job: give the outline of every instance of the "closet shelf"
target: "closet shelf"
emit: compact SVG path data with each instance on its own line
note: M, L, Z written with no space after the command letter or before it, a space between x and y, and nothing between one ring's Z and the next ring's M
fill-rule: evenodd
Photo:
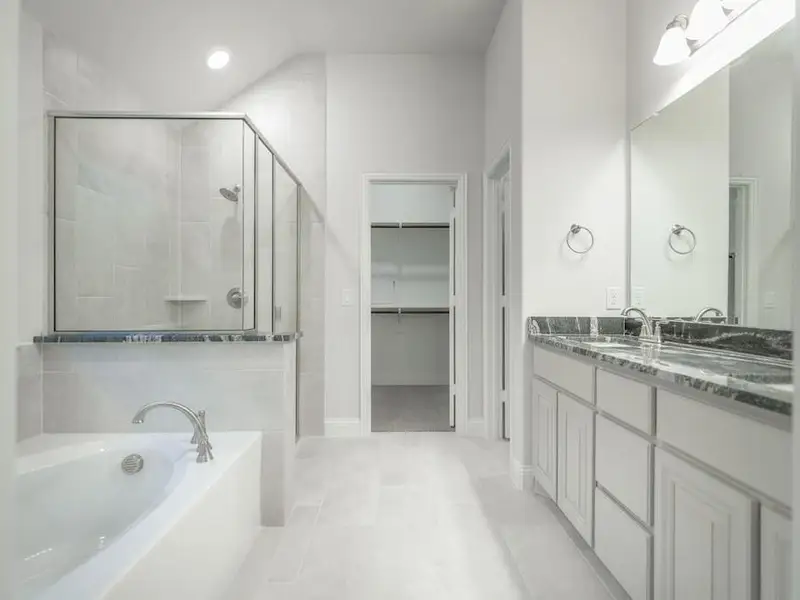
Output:
M406 314L448 314L450 311L449 307L373 307L371 310L372 314L395 314L399 315Z
M375 222L370 225L374 229L449 229L450 224L446 222L442 223L438 222Z

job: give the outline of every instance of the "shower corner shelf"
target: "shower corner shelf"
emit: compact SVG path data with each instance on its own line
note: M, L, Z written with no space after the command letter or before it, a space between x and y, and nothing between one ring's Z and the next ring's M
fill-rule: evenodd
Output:
M204 296L194 295L174 295L170 296L166 296L164 299L165 302L170 303L201 303L208 302L208 298Z

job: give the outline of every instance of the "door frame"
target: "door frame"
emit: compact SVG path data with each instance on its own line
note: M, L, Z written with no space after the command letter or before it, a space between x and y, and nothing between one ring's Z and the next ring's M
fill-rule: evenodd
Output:
M743 277L737 283L738 292L742 300L740 325L752 323L757 316L759 303L758 292L759 287L757 279L758 275L757 265L754 265L753 251L758 247L758 237L755 219L758 212L758 179L749 177L730 177L729 188L738 188L745 193L744 213L742 221L743 226L740 232L746 252L746 259L743 264Z
M487 265L496 265L499 259L497 250L498 234L497 185L507 173L509 178L506 202L506 227L507 245L510 246L511 226L509 218L511 213L511 199L513 195L512 162L511 148L506 144L499 156L484 174L483 233L483 252L484 270L483 303L484 309L483 318L484 412L486 416L486 438L491 439L503 439L503 430L502 404L498 392L500 378L499 361L496 351L500 342L501 334L496 317L499 306L498 298L500 291L499 278L492 276L493 271L488 269ZM507 377L507 396L508 410L507 419L511 419L511 395L508 388L510 377ZM511 258L508 252L507 261ZM507 323L510 316L507 312Z
M456 228L456 241L455 274L457 285L456 294L456 335L457 343L454 354L456 373L455 433L460 434L467 433L468 388L467 381L467 368L469 352L467 291L469 287L466 233L468 228L466 204L468 195L466 174L441 173L425 174L400 174L373 173L363 175L359 241L360 253L360 342L359 346L360 362L360 410L361 432L363 436L371 436L371 390L372 386L371 357L371 238L370 193L371 187L376 184L402 184L427 183L455 186L456 219L461 225Z

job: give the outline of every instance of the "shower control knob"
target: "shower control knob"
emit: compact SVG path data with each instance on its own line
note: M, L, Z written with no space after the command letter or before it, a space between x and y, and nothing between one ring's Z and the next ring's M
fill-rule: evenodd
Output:
M235 309L241 309L247 301L246 297L240 288L232 288L227 294L226 298L228 305Z

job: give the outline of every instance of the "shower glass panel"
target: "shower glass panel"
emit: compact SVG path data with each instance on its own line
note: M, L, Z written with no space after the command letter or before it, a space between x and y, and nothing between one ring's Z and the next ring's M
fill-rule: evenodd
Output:
M298 276L297 272L298 246L298 185L277 160L274 166L274 207L273 216L274 256L273 260L274 270L274 331L295 331L297 323Z
M272 331L279 299L280 332L295 332L297 293L297 180L277 162L266 140L243 114L157 115L130 113L52 113L51 117L52 271L51 329L55 332L84 331ZM273 193L280 193L281 203L273 207Z

